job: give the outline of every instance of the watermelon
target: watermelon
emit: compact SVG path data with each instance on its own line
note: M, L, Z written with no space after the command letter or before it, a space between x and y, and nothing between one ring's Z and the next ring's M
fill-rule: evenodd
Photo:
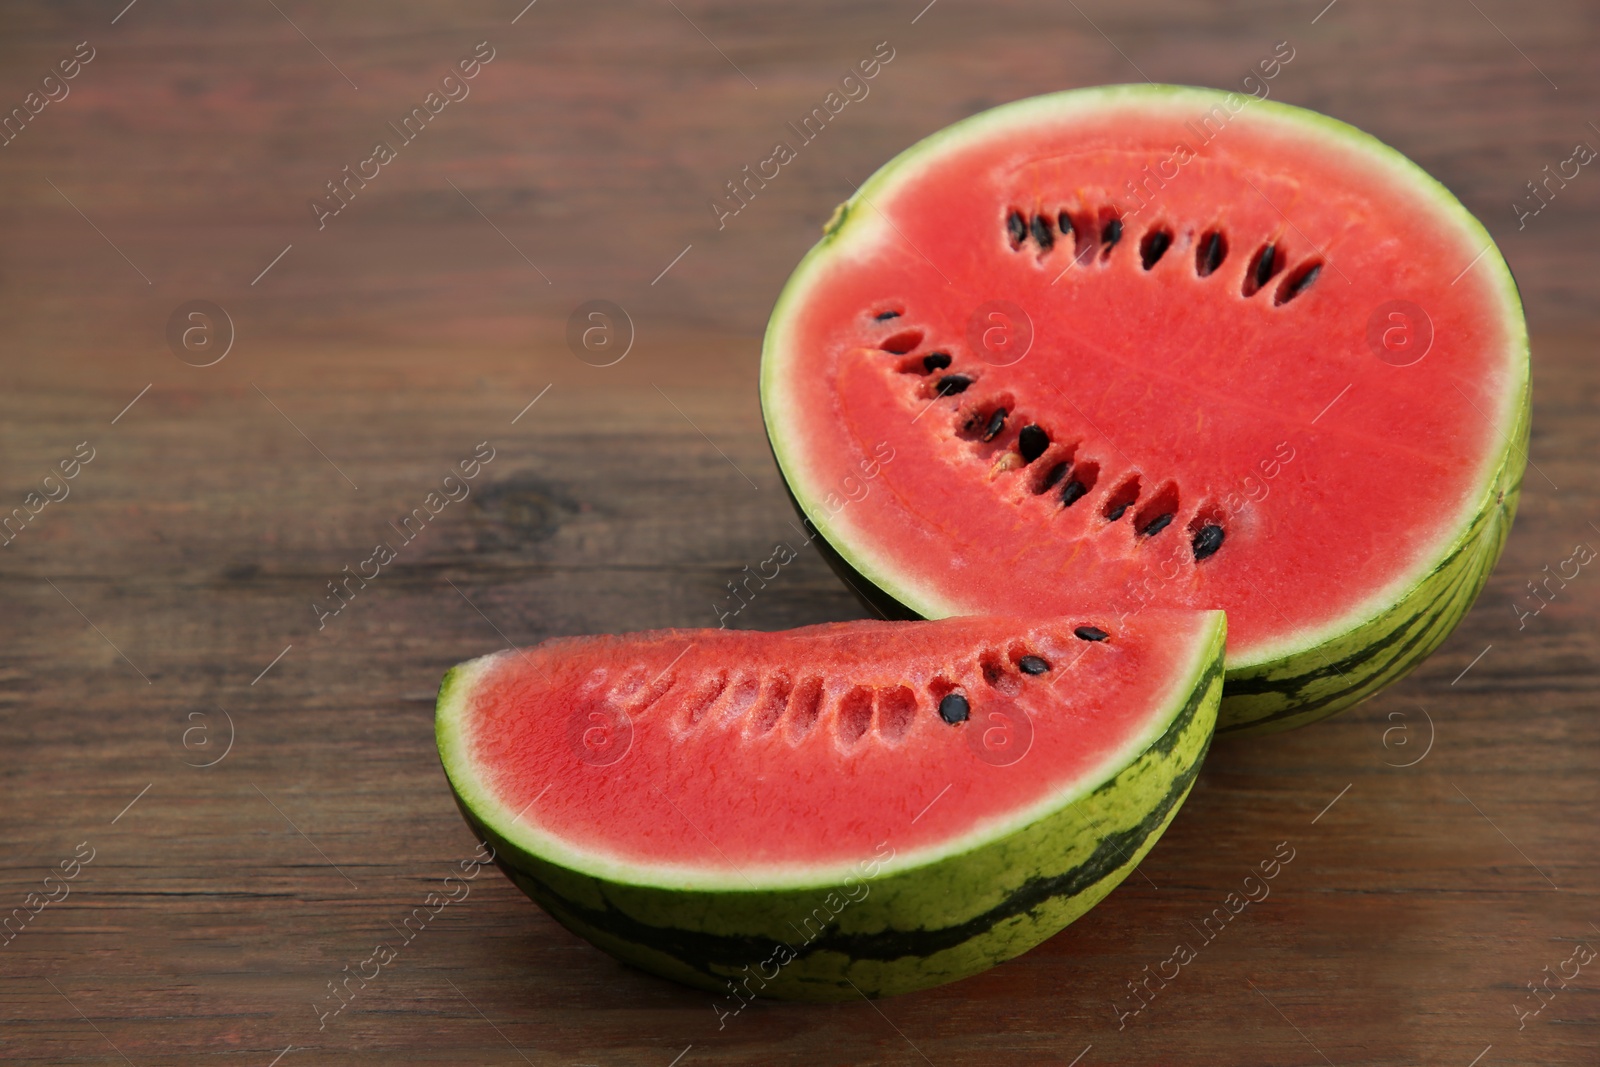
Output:
M1082 915L1126 876L1154 844L1188 793L1213 731L1222 682L1223 613L1156 609L1122 619L1104 611L1041 619L978 617L926 622L857 621L774 633L722 630L666 630L631 635L567 638L475 659L451 669L440 687L436 718L439 752L459 808L508 876L560 923L622 961L719 994L713 1003L723 1020L756 996L819 1000L888 995L956 980L1024 952Z
M1067 606L1222 608L1229 614L1226 681L1218 732L1287 729L1342 710L1405 674L1442 642L1473 602L1500 553L1516 507L1529 433L1528 341L1518 295L1507 266L1484 229L1446 189L1394 150L1352 127L1307 110L1213 90L1143 84L1076 90L1014 102L965 120L903 151L840 206L777 300L764 341L760 396L771 446L790 492L834 566L886 616L931 618L991 612L1047 617Z

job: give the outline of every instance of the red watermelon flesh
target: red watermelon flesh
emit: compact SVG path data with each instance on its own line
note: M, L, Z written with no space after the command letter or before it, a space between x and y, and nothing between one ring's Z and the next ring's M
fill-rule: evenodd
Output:
M1198 90L1114 87L1024 101L962 123L907 152L865 185L791 279L769 326L763 369L763 405L779 466L801 506L857 574L924 617L997 610L1048 615L1067 605L1226 607L1229 671L1336 640L1413 590L1499 499L1495 479L1516 446L1527 401L1527 341L1513 284L1489 237L1447 192L1389 148L1323 116Z
M871 856L886 841L902 860L975 837L987 839L1099 782L1149 745L1194 688L1221 627L1216 612L1155 611L1122 620L1098 613L1045 620L974 618L903 624L872 621L821 625L775 634L719 630L670 630L630 635L554 639L531 649L495 653L455 668L440 691L440 748L459 797L487 826L530 851L587 871L632 871L631 881L758 882L791 874L807 880ZM968 701L967 721L946 722L940 704L953 692Z

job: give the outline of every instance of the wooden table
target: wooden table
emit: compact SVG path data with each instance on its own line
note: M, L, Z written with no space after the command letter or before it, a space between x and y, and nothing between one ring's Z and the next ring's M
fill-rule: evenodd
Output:
M1597 578L1586 571L1521 630L1510 604L1541 569L1600 539L1596 470L1598 177L1584 172L1521 231L1509 203L1580 140L1600 146L1596 21L1583 3L1243 4L1212 14L1174 2L855 4L559 3L204 5L200 3L11 4L0 37L0 103L12 108L83 41L94 56L0 151L5 241L0 248L0 491L9 510L81 446L94 457L0 554L5 607L0 905L18 908L53 869L75 875L0 953L0 1061L33 1064L936 1064L1594 1064L1600 1057L1600 962L1538 1006L1527 988L1599 936L1595 705ZM765 446L754 388L759 338L774 294L835 203L894 151L975 109L1047 89L1137 78L1233 86L1282 39L1296 51L1274 94L1349 119L1397 145L1454 188L1500 238L1523 287L1536 346L1535 424L1521 513L1500 567L1467 621L1412 678L1315 730L1218 746L1172 829L1136 874L1089 917L1019 960L955 986L872 1004L758 1005L720 1031L708 997L626 969L565 932L492 871L430 925L347 1009L320 1028L316 1005L475 847L446 790L432 740L433 689L447 665L501 646L567 633L711 624L726 581L791 534L791 514ZM881 40L896 52L870 88L737 216L719 223L708 202ZM311 604L483 440L496 451L469 500L450 506L323 630ZM1296 855L1271 889L1120 1031L1114 1001L1283 841ZM309 207L482 42L490 62L333 215ZM819 558L805 555L739 621L765 629L859 615ZM586 366L565 345L568 314L591 298L624 306L637 338L620 364ZM234 338L223 359L221 319L176 359L168 320L195 299L224 309Z

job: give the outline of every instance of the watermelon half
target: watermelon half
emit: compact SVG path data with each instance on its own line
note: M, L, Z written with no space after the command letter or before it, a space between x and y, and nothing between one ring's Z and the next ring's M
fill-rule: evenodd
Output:
M1283 729L1340 711L1404 674L1444 640L1480 591L1509 531L1526 458L1530 383L1526 329L1512 276L1485 230L1446 189L1394 150L1352 127L1310 111L1220 91L1167 86L1110 86L1026 99L969 118L914 145L877 172L838 211L779 297L765 338L760 392L771 445L788 487L839 571L885 615L935 617L995 612L1050 616L1066 606L1225 608L1230 618L1221 730Z
M440 756L461 810L510 878L563 925L615 956L652 972L715 991L719 1017L734 1013L755 996L826 1000L890 994L949 982L1020 954L1079 917L1114 887L1153 845L1187 794L1213 731L1221 689L1225 618L1221 612L1157 610L1121 619L1103 612L1041 620L989 617L915 623L853 622L775 633L693 629L559 640L461 663L441 684L436 721Z

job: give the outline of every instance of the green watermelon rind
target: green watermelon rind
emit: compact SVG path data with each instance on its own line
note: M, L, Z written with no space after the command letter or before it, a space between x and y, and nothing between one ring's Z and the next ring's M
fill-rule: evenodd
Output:
M524 825L508 826L500 804L483 805L454 726L471 690L470 673L454 669L441 684L437 728L441 758L461 812L473 831L491 846L504 873L563 926L615 957L654 974L725 995L721 1013L754 996L821 1002L884 996L935 986L980 972L1032 948L1084 914L1134 870L1172 820L1192 787L1213 734L1222 685L1226 617L1217 611L1196 645L1196 655L1169 698L1152 740L1123 763L1062 798L1025 825L990 836L970 835L934 860L856 866L852 881L831 870L809 884L753 885L724 875L720 886L675 886L623 880L530 850Z
M1229 660L1218 734L1275 732L1303 725L1343 711L1408 673L1441 644L1469 610L1499 558L1514 517L1527 456L1531 410L1529 347L1520 295L1509 268L1489 233L1449 190L1402 153L1360 129L1320 113L1270 100L1249 99L1250 114L1281 119L1301 129L1323 133L1385 168L1460 226L1466 253L1483 252L1469 270L1489 272L1503 305L1513 377L1502 397L1502 411L1484 413L1504 446L1486 458L1478 483L1485 488L1465 504L1431 556L1320 630L1300 632L1249 661ZM809 505L800 487L804 465L786 439L784 407L774 396L785 327L813 277L839 249L855 218L878 212L875 203L904 172L968 136L987 136L1007 123L1124 103L1181 99L1203 112L1238 94L1197 87L1168 85L1117 85L1071 90L1016 101L964 119L910 146L873 174L825 225L823 238L802 258L775 303L763 344L760 391L769 444L792 501L820 536L814 539L828 562L864 603L887 618L939 618L956 610L919 591L906 579L852 549L849 537L822 506Z
M1229 671L1217 733L1226 735L1278 732L1314 722L1351 707L1409 673L1442 644L1469 611L1499 559L1516 514L1525 466L1531 413L1525 402L1512 438L1516 446L1503 453L1503 463L1470 526L1450 546L1445 555L1404 598L1342 639L1256 666Z

